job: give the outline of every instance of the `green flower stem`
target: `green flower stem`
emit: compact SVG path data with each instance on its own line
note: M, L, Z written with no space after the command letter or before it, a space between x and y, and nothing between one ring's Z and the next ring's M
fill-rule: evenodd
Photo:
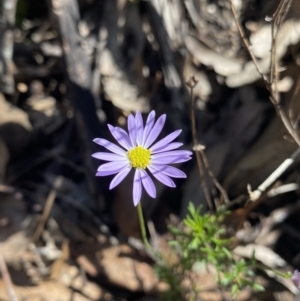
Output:
M145 246L150 250L152 250L152 248L147 238L145 223L142 210L141 202L139 202L137 206L137 210L139 221L140 227L142 238L143 241Z
M254 266L259 269L263 271L269 270L270 271L271 271L278 276L284 278L289 279L287 278L291 278L292 274L290 271L286 272L283 272L266 266L258 263L257 262Z

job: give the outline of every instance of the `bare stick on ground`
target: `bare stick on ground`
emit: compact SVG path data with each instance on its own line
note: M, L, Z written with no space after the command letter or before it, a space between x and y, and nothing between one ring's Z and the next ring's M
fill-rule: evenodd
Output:
M78 31L78 25L80 21L80 13L77 1L73 0L48 0L49 8L52 13L52 19L58 31L62 46L66 68L65 76L68 83L68 87L70 92L70 98L74 106L77 123L79 131L79 136L82 140L82 147L84 156L86 171L86 179L91 195L95 197L97 190L95 183L95 178L93 175L94 166L90 155L93 151L94 144L92 140L99 135L101 125L96 113L96 100L92 90L92 73L87 54L81 44L82 39Z
M231 0L229 0L233 16L237 26L239 32L249 54L257 70L264 82L266 86L270 93L270 99L274 106L279 116L288 132L297 144L300 146L300 139L298 133L296 133L292 124L284 110L280 101L280 98L277 87L278 79L278 63L276 53L276 45L277 35L283 21L291 5L292 0L281 0L281 1L276 11L271 18L267 20L271 22L272 28L271 32L272 38L272 43L270 63L270 75L268 76L264 75L261 70L258 62L251 49L250 44L242 28L240 23L234 6Z
M191 123L194 148L198 146L198 144L196 132L196 125L194 109L194 104L193 89L196 85L197 84L197 80L192 76L186 83L186 85L190 88L191 94ZM195 152L196 156L197 164L199 172L201 185L202 188L207 202L208 207L212 210L213 209L213 205L204 177L204 173L203 164L201 160L200 153L197 149Z
M1 253L0 254L0 269L2 276L9 298L10 301L18 301L17 297L13 288L13 286L8 270L4 259Z
M194 108L194 104L193 89L196 85L198 81L192 76L185 84L190 88L191 94L191 122L193 141L194 146L193 149L195 151L198 168L201 181L201 185L203 189L206 199L208 205L211 210L213 208L213 204L208 191L206 183L204 179L204 174L203 163L207 172L211 178L214 184L220 192L225 202L228 203L229 199L226 192L215 176L209 165L207 158L204 151L204 146L198 144L196 132L196 125Z
M263 193L269 188L270 188L273 183L294 163L297 157L299 157L300 153L300 148L299 148L288 158L270 175L256 190L252 192L250 187L248 189L251 200L254 201L258 200L262 194Z
M43 231L45 225L47 221L52 208L56 198L57 194L57 189L62 185L63 177L60 176L55 179L53 187L50 192L47 198L45 205L44 210L40 219L39 225L38 226L32 238L32 242L33 242L37 241Z
M14 34L13 30L15 23L15 17L17 4L17 0L1 0L0 19L0 90L8 94L14 94L14 79L12 70L13 68L12 55L13 57Z
M296 130L295 124L293 122L287 115L282 106L279 93L277 87L279 76L277 55L276 54L276 43L278 32L287 13L291 6L292 0L281 0L275 12L272 17L267 19L267 20L271 22L271 29L272 41L270 63L270 72L269 76L264 75L261 70L258 62L251 49L251 47L240 24L233 4L231 0L229 0L231 9L239 32L249 54L257 70L270 93L270 99L276 110L286 129L296 143L300 146L300 138ZM253 193L250 188L248 188L251 200L253 201L257 201L263 193L271 186L294 161L299 154L299 147L292 155L292 156L284 161Z

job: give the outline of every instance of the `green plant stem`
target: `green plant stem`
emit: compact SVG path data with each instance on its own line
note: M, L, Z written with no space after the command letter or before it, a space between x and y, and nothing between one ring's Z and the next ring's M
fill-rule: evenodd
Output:
M145 223L142 210L141 202L139 202L137 206L137 210L139 221L141 233L143 242L146 247L150 250L152 250L152 248L147 238L146 229Z
M292 276L291 272L282 272L278 270L268 267L258 263L257 263L253 266L263 271L269 270L270 271L271 271L278 276L284 278L290 278Z

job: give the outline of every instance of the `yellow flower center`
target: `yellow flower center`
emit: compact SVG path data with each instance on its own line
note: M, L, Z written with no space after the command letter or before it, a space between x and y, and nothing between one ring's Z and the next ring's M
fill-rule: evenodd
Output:
M140 146L136 146L136 147L132 149L127 152L127 155L129 159L131 166L135 168L145 169L150 164L150 160L151 150L149 150Z

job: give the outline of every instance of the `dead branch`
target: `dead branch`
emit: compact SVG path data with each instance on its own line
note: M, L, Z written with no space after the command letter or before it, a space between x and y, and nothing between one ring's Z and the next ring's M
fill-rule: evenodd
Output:
M13 288L13 286L8 270L4 259L1 253L0 254L0 270L4 281L9 298L10 301L18 301L17 297Z
M292 0L282 0L272 18L267 20L272 21L272 43L270 65L270 74L268 77L262 73L256 58L252 52L251 47L247 38L241 26L236 13L232 0L229 0L233 16L237 26L239 32L249 54L257 70L261 77L264 81L266 87L270 93L270 99L274 106L279 116L288 132L297 144L300 146L300 140L299 136L295 131L288 117L283 109L280 101L277 87L278 79L278 63L276 55L276 42L277 34L279 30L283 20L291 5Z
M98 136L101 125L97 116L96 103L95 95L92 90L92 74L87 55L81 45L81 38L78 32L78 24L80 20L79 9L77 1L71 0L48 0L49 6L52 13L53 19L60 35L64 56L66 67L66 75L70 89L71 99L75 107L79 131L79 135L83 142L84 150L84 156L86 168L86 177L91 195L95 196L96 192L95 179L92 175L94 170L90 154L93 153L94 144L92 142L93 138Z
M252 201L255 201L259 199L263 192L265 192L282 174L294 163L296 159L300 154L300 148L298 148L291 156L291 157L286 159L266 180L254 191L252 193L251 188L247 189L249 190L250 197Z
M187 81L186 85L190 88L191 94L191 116L191 124L193 141L194 147L198 146L198 144L196 132L196 125L194 108L194 104L193 89L196 85L197 84L197 80L192 76L189 81ZM196 151L195 151L198 169L199 171L201 187L202 187L207 203L207 204L211 211L213 208L213 204L208 190L207 185L204 179L204 173L203 164L201 160L200 152Z
M0 15L0 90L8 94L13 94L14 92L13 64L12 59L13 54L14 36L15 14L16 14L17 0L2 0Z
M171 93L172 102L175 107L181 107L182 105L180 94L180 89L182 88L182 84L180 76L175 66L174 56L167 39L168 36L161 16L163 13L163 9L167 9L162 7L160 1L152 1L147 5L155 33L158 41L161 48L162 64L162 69L164 76L165 84L169 89Z
M57 191L61 186L63 181L63 177L59 176L54 180L53 188L52 188L47 198L45 205L44 210L40 219L39 225L38 226L32 238L32 242L36 242L39 238L44 228L50 214L51 210L53 206L57 195Z

